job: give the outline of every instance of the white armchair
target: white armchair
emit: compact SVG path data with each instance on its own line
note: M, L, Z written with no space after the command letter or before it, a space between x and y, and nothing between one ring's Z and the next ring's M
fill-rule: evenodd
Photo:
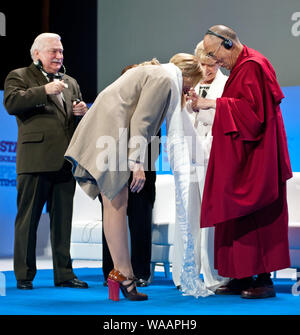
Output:
M72 260L76 259L83 260L102 260L102 214L100 201L96 198L95 201L88 197L77 183L73 203L73 215L71 241L71 256Z
M152 277L155 271L155 267L156 263L162 263L164 267L166 277L169 277L170 273L170 264L172 260L175 225L175 187L173 175L167 174L169 175L157 175L156 186L156 198L153 209L152 230L152 248L151 271Z

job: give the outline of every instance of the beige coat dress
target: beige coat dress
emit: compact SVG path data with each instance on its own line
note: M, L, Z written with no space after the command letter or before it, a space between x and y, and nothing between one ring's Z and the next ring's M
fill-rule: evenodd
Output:
M99 94L94 103L79 124L73 136L64 157L73 162L73 174L81 187L93 199L101 192L111 200L118 194L128 181L130 174L128 167L128 160L143 162L147 143L151 142L151 137L156 135L159 130L168 110L176 107L180 101L181 96L182 78L181 71L173 64L165 64L161 65L154 65L140 66L129 70Z

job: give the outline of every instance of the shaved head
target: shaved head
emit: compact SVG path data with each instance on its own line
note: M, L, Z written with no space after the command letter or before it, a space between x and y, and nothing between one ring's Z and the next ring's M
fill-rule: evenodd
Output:
M225 67L226 69L231 70L234 66L236 62L239 55L243 49L243 46L240 41L235 31L231 28L224 25L215 25L210 27L204 37L203 42L205 51L207 55L216 61L221 67ZM228 48L227 46L225 49L224 39L228 39L232 45ZM216 36L211 33L215 33L221 36Z
M239 43L239 39L236 32L231 28L224 25L215 25L208 29L210 30L227 38L228 38L237 43L238 41Z

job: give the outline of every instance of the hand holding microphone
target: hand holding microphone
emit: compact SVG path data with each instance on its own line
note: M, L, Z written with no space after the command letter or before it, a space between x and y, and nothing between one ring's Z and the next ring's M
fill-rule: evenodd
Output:
M86 112L87 112L87 107L85 103L79 99L75 99L73 102L73 113L75 117L75 120L76 128L77 126Z
M87 107L85 103L79 99L77 99L73 101L73 114L76 116L81 116L81 117L86 113L87 109Z

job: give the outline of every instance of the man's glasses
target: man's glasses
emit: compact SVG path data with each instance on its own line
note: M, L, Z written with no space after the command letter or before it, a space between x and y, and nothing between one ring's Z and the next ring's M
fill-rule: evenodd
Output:
M208 52L206 55L211 58L215 60L216 60L216 55L220 48L222 44L223 43L221 43L218 48L217 48L215 52Z

